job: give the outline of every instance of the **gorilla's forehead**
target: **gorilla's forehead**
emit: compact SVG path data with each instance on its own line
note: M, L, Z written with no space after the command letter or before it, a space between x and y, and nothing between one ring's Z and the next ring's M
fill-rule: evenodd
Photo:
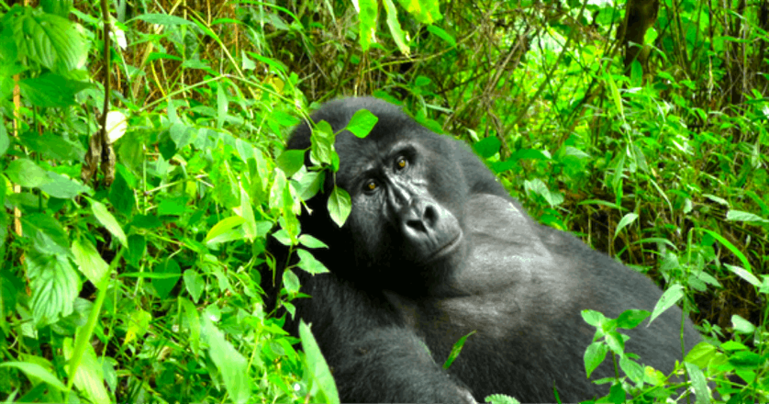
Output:
M358 138L348 132L341 133L336 140L335 147L340 159L340 168L337 175L337 180L344 184L365 172L388 165L391 158L400 150L406 147L417 147L416 143L409 140L414 140L416 134L399 131L390 131L381 134L373 133L363 139Z

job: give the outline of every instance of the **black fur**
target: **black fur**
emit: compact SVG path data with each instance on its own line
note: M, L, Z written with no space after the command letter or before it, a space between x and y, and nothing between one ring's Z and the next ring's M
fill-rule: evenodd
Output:
M295 300L298 318L288 318L286 328L296 336L299 317L312 324L313 332L331 368L343 402L481 402L488 394L505 393L525 402L555 402L554 386L563 402L582 401L607 392L607 385L597 386L586 379L582 356L595 331L581 319L580 310L594 309L614 318L626 309L652 310L662 291L646 277L591 249L573 236L535 223L465 144L422 127L395 106L372 98L354 98L327 103L311 117L316 122L324 120L339 132L358 109L365 108L380 118L370 136L361 140L345 130L334 143L341 161L336 183L351 194L353 211L341 230L330 219L325 206L333 177L327 176L326 191L307 202L313 213L301 215L302 231L325 241L331 248L312 251L333 273L313 276L301 272L302 291L313 298ZM645 323L630 331L625 350L640 355L640 362L668 373L681 354L679 337L681 310L674 306L647 327ZM309 149L311 128L304 123L295 130L287 148ZM475 330L448 371L441 368L456 340ZM700 339L688 318L685 323L685 343L687 350ZM593 374L592 379L613 376L614 369L605 363ZM282 250L273 244L271 248L280 259ZM372 180L376 183L375 191L367 190Z

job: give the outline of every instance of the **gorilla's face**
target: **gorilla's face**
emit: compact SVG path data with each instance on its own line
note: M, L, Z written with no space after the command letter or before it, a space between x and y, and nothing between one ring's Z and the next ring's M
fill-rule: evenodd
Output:
M415 268L429 267L433 272L437 268L451 269L461 263L466 251L465 235L463 231L462 208L468 192L462 179L462 174L456 162L445 163L444 155L452 155L440 137L424 129L406 134L395 130L377 130L378 126L367 138L360 139L348 133L337 136L336 147L341 162L336 183L351 194L352 212L345 227L350 238L358 267L388 271L391 276L394 269L412 272Z

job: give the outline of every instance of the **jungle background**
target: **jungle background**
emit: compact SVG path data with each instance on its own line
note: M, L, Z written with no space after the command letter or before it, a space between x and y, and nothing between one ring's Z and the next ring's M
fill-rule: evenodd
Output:
M604 402L623 402L629 393L642 401L678 399L684 383L703 401L769 402L769 336L767 329L769 282L769 157L769 2L765 0L598 0L440 1L436 0L212 1L192 0L0 1L0 168L4 185L0 215L0 397L10 402L338 402L332 377L307 327L300 341L281 330L284 318L266 311L259 279L271 276L275 263L265 249L266 239L277 233L302 259L283 276L281 300L291 315L293 299L302 298L295 271L325 272L310 252L318 245L303 237L297 218L302 201L317 192L318 179L335 168L330 153L321 172L301 168L301 156L281 153L292 128L321 102L345 96L373 95L400 105L424 126L465 140L541 223L576 234L589 245L652 277L667 293L657 309L682 304L707 340L681 359L679 382L640 366L605 334L586 355L586 362L626 358ZM342 220L350 204L342 198L336 208ZM509 397L495 396L494 402L513 402Z

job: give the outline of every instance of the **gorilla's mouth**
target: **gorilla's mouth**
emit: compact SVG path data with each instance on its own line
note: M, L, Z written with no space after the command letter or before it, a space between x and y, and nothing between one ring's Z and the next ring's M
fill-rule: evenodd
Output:
M425 261L425 263L430 263L443 258L453 253L460 245L463 238L463 231L460 229L456 236L451 240L447 243L431 254Z

